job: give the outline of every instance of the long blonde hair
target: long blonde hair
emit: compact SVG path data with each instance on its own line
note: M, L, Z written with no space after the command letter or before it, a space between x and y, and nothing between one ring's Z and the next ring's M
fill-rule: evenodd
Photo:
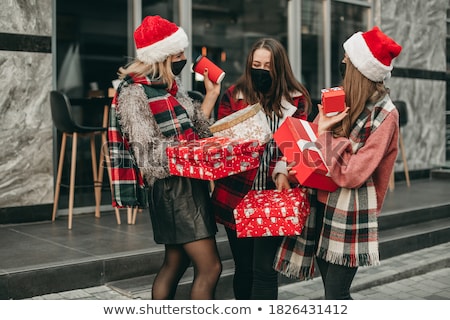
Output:
M349 107L349 113L348 117L345 117L343 121L332 128L333 133L335 137L349 137L351 131L356 121L365 108L368 102L375 102L381 99L387 94L387 90L383 82L375 82L367 78L351 63L350 59L346 59L346 67L345 76L342 84L344 89L346 98L345 99L347 107Z
M117 74L118 74L119 79L124 79L126 76L131 75L138 77L148 76L153 79L161 80L167 84L168 88L172 87L173 80L176 78L172 72L170 56L163 61L150 64L148 64L136 59L124 67L120 67Z

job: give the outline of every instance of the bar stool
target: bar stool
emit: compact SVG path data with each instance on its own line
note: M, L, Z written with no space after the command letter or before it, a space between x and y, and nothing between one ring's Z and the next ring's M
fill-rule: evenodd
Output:
M68 229L72 229L72 225L74 198L75 180L77 153L77 147L78 137L89 137L90 141L91 157L96 207L100 205L100 197L96 191L95 186L98 180L98 176L95 141L95 136L100 135L106 131L107 127L90 127L79 125L74 121L71 112L71 105L67 96L61 92L54 90L50 92L50 99L51 111L53 123L58 130L62 133L62 137L58 167L52 216L52 221L55 220L58 207L60 192L62 173L63 168L67 137L72 137L72 145L70 171L69 197L68 214Z
M401 130L402 127L408 123L407 103L403 101L398 100L393 102L397 109L399 114L399 145L401 153L403 163L406 182L407 186L410 187L410 182L409 171L407 163L406 155ZM392 192L395 187L395 182L394 171L393 169L390 179L389 187Z

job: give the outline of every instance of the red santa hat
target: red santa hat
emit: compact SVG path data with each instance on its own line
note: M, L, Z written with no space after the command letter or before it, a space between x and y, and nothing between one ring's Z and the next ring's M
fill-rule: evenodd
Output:
M367 78L375 82L380 82L388 78L393 67L392 63L394 58L395 58L400 54L402 47L384 33L376 26L372 30L365 32L358 32L354 34L347 40L343 44L344 49L353 65Z
M171 22L159 16L146 16L139 27L134 31L134 38L137 51L137 58L145 63L151 64L164 61L169 56L182 52L189 44L188 37L182 28Z

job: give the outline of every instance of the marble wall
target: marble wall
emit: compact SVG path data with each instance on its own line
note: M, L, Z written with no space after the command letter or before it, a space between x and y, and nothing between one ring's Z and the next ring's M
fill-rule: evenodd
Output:
M3 152L0 153L0 208L9 207L29 206L52 203L53 199L53 128L51 118L48 94L52 86L52 53L17 51L8 51L0 47L0 75L2 82L0 89L0 139ZM52 0L2 0L2 10L0 10L0 33L28 35L51 36L52 28Z
M430 71L432 77L446 72L446 12L448 5L448 0L378 0L377 4L380 12L375 18L375 23L380 25L381 29L402 45L403 49L399 57L395 60L394 68L411 69ZM428 169L441 165L445 162L445 121L446 99L446 84L445 80L403 78L394 77L388 82L393 100L403 100L407 103L408 111L408 124L401 129L404 140L408 165L410 170ZM396 171L403 171L403 163L399 154L399 159L396 164Z

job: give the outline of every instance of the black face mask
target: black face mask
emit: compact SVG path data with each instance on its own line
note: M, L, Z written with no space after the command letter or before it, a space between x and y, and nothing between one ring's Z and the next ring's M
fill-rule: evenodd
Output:
M179 75L186 64L187 62L187 60L179 60L181 61L172 62L171 68L174 75Z
M267 93L271 87L272 85L272 79L268 70L251 68L251 76L253 84L254 87L256 91L263 93Z
M346 71L346 63L342 62L341 62L339 66L339 69L342 79L344 79Z

